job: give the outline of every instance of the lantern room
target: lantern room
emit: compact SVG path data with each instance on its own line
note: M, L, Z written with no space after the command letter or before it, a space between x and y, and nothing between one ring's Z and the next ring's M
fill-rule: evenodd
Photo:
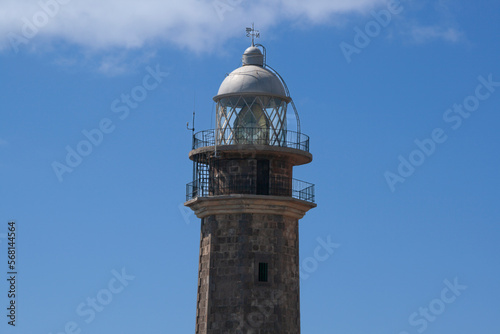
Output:
M287 120L287 105L291 100L287 95L284 85L276 73L264 67L264 55L258 47L252 45L244 52L242 60L243 66L235 70L228 75L220 86L218 93L213 99L217 103L216 122L216 141L218 145L247 144L257 144L279 146L283 146L286 140Z

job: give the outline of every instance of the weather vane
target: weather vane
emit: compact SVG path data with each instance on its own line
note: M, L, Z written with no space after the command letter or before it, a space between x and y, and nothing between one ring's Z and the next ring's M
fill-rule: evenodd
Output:
M255 38L260 38L260 31L256 31L254 27L254 25L252 22L252 26L251 28L249 27L246 28L246 37L250 37L251 35L252 41L252 46L254 46L254 42Z

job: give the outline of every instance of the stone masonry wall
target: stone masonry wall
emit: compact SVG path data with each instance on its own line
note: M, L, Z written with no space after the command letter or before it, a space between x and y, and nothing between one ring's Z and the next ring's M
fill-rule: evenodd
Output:
M200 250L196 334L251 334L300 334L298 221L299 220L278 215L250 214L236 214L232 215L213 215L202 219ZM258 282L258 263L268 263L268 282Z
M264 156L265 157L254 158L234 159L236 158L218 160L217 164L212 167L211 177L213 181L213 189L212 194L218 195L235 193L244 194L255 194L257 187L257 160L262 159L269 160L269 194L280 196L291 196L292 179L293 167L291 163L282 159L276 159Z

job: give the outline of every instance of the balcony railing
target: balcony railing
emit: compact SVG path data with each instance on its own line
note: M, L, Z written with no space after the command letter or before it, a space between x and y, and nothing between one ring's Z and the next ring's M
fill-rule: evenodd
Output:
M270 180L269 188L263 189L254 183L234 182L226 182L218 177L209 179L196 180L186 185L186 201L199 197L206 197L222 195L239 194L267 195L292 197L301 200L313 203L315 202L315 185L307 182L295 179L289 180L275 178Z
M245 144L264 145L293 148L309 152L309 137L306 135L295 131L285 130L276 135L272 129L254 128L243 127L230 130L213 130L215 129L201 131L196 133L193 138L193 149L218 145L232 145Z

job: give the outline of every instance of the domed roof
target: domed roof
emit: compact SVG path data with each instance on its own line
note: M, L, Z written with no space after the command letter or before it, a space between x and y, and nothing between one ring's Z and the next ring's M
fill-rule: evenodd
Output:
M289 102L290 99L287 94L283 84L278 75L264 66L264 56L261 50L253 44L245 50L242 59L243 66L235 70L228 75L222 83L217 94L214 98L216 101L224 96L231 95L249 94L273 96L281 97Z
M244 65L255 65L264 66L264 57L261 51L258 47L252 46L248 48L247 48L244 53L242 59L243 66Z
M255 46L251 46L249 47L245 50L244 54L258 54L262 55L262 53L260 49L257 47Z
M221 84L217 96L213 99L217 99L223 95L248 94L269 95L278 96L288 100L285 89L281 81L275 73L261 66L255 65L245 65L230 73Z

